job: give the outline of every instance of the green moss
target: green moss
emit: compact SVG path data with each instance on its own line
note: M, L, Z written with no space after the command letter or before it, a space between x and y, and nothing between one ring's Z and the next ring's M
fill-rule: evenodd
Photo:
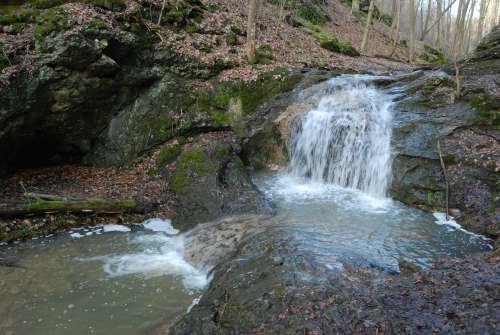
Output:
M209 175L216 172L216 166L202 150L197 148L193 148L185 151L181 154L177 161L176 170L171 177L170 185L173 191L178 194L181 194L191 181L192 178Z
M308 33L319 43L321 47L330 51L337 52L352 56L360 56L359 51L352 46L350 42L345 42L339 40L330 33L324 30L320 27L315 25L308 25L307 28Z
M458 163L458 159L456 155L451 154L447 154L443 159L446 165L454 165Z
M38 200L36 201L25 205L25 208L29 210L52 210L61 208L62 205L63 207L64 202L62 201L54 201Z
M66 0L30 0L30 4L31 4L33 8L40 9L47 9L62 5L63 4L70 1Z
M313 4L303 3L298 6L297 11L297 15L301 18L308 21L309 22L316 25L321 25L325 24L326 20L325 16L320 8Z
M7 55L6 55L4 47L1 41L0 42L0 72L5 68L11 65L11 63Z
M174 4L168 3L162 16L160 24L169 26L177 30L182 29L195 23L201 23L203 19L203 13L204 7L202 3L198 0L180 0Z
M36 16L40 13L38 12L40 11L29 8L25 8L27 9L22 9L9 14L0 15L0 25L10 25L22 23L26 24L29 23L34 23Z
M430 63L442 65L442 64L446 64L446 60L444 54L440 51L428 44L424 44L424 50L425 52L423 56L424 60Z
M415 272L419 271L419 267L413 264L403 260L400 260L399 263L399 267L401 271L414 272Z
M230 153L230 149L231 149L230 145L226 144L217 144L214 151L216 156L220 157L224 157L229 155Z
M388 26L390 27L391 26L393 22L393 18L389 15L387 14L383 14L380 16L380 20Z
M177 139L176 140L179 145L182 145L187 143L188 141L188 139L184 136L179 136L175 138Z
M0 25L9 25L17 22L17 19L15 15L0 15Z
M186 172L182 171L176 171L172 176L170 181L170 185L173 191L178 194L181 194L187 185L188 183L189 176Z
M204 91L196 93L193 104L189 112L194 115L208 115L212 122L211 126L218 127L231 127L238 135L243 136L245 128L243 118L247 115L252 113L262 104L267 100L279 94L293 89L297 83L302 77L298 74L291 75L287 70L279 69L274 71L261 75L258 80L251 82L247 82L239 81L227 83L219 83L212 91Z
M115 207L124 208L133 208L138 204L133 200L107 200L95 198L96 199L87 199L79 201L72 203L68 203L63 201L55 200L37 200L24 206L27 210L40 211L45 211L58 210L62 208L70 208L74 206L79 208L84 207L91 209L96 210L103 208Z
M185 30L186 30L187 33L191 33L190 34L199 32L199 28L196 24L190 23L192 24L187 25Z
M178 144L170 144L172 145L167 145L162 148L156 160L156 168L159 169L163 168L166 165L173 163L180 153L181 149L180 145Z
M475 109L478 113L479 122L483 124L488 124L493 126L498 129L500 128L500 106L495 103L495 99L488 94L485 90L480 90L472 94L469 99L471 104Z
M256 63L261 64L270 64L274 59L273 51L271 46L267 44L262 44L257 48L256 53Z
M226 34L226 44L230 46L234 46L239 44L237 35L235 32L231 31L230 32Z
M106 30L110 29L109 28L102 20L96 19L92 19L91 21L87 22L85 26L86 26L87 29Z
M34 31L34 35L35 39L39 42L43 42L47 36L56 33L62 32L70 28L73 24L73 22L64 11L60 8L53 8L42 12L41 14L36 17L36 23Z
M284 6L285 9L292 11L297 18L304 20L317 25L322 25L326 23L326 14L324 8L324 0L289 0L284 2L280 0L268 0L270 3L281 6Z
M126 5L124 0L80 0L80 2L82 2L106 9L117 11L122 10L126 8Z
M17 34L18 33L22 32L27 26L27 24L23 23L15 23L11 25L11 33Z
M213 164L210 160L208 156L200 149L196 148L192 148L185 151L181 154L177 163L177 168L180 168L182 170L188 170L193 172L199 175L205 175L214 172L215 168Z

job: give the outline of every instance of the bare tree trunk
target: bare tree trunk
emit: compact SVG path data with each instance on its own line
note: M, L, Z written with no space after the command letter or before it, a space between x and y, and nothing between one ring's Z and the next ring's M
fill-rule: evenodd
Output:
M397 1L397 5L396 9L395 18L394 23L395 21L395 25L393 33L393 47L389 57L393 58L394 53L396 52L397 46L399 42L400 20L401 22L401 1Z
M464 52L462 52L466 55L469 53L471 44L471 38L473 26L473 19L476 2L476 0L472 0L472 5L469 14L469 18L467 19L466 28L467 37L465 42L464 45Z
M441 0L437 0L436 17L437 15L437 23L435 43L434 43L438 48L442 50L442 28L441 19L443 7L443 1Z
M460 19L459 30L459 44L457 49L458 53L458 57L459 57L463 56L464 52L465 39L466 35L467 15L471 1L472 0L466 0L464 3L462 10L462 14Z
M408 15L409 13L409 63L413 63L414 59L415 45L415 7L414 0L409 0Z
M249 5L248 11L247 32L247 59L250 64L254 64L257 62L256 47L256 24L257 16L261 0L250 0Z
M424 22L424 15L423 4L423 0L419 0L418 7L417 5L416 17L419 19L420 23L421 24L415 23L417 24L415 28L419 28L420 30L420 34L419 32L420 39L422 39ZM417 32L417 29L416 30Z
M394 23L397 13L397 7L400 2L400 0L394 0L392 1L391 12L391 16L393 19L393 23Z
M479 19L478 24L477 39L478 43L481 39L483 35L485 19L487 11L489 5L489 1L487 0L481 0L480 6Z
M352 0L352 9L351 9L353 14L359 12L360 8L359 0Z
M160 25L161 23L162 18L163 14L166 4L166 0L163 0L162 6L161 9L158 20L157 24Z
M447 13L451 16L451 14L450 10L457 0L453 0L453 1L449 3L448 7L444 10L439 18L435 21L433 23L428 29L424 31L423 36L422 38L424 39L429 32L439 21L443 15Z
M428 1L427 10L425 18L425 22L423 27L422 30L421 40L423 41L424 39L423 33L428 30L429 20L431 16L432 2L431 0L426 0Z
M369 32L372 20L373 12L374 10L375 0L370 0L370 2L367 20L366 25L364 31L363 38L360 50L361 53L364 53L365 48L367 43Z

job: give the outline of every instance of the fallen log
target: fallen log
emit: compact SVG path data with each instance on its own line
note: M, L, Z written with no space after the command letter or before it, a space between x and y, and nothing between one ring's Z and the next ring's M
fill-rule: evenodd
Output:
M24 196L25 197L29 199L42 200L55 201L62 201L69 200L65 197L55 195L45 194L35 193L27 192L23 194Z
M30 216L46 214L61 213L87 213L108 214L141 213L145 212L143 206L135 200L127 199L121 200L92 198L87 198L83 199L74 199L68 200L64 199L58 200L47 200L39 199L33 202L10 204L0 204L0 217L11 217Z

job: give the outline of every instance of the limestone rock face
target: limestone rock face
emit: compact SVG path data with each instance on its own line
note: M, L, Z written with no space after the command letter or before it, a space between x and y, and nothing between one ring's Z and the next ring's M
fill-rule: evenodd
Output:
M0 154L3 158L0 163L0 174L13 171L19 167L28 167L58 163L79 162L84 158L87 163L106 165L120 165L127 164L141 153L162 141L168 139L165 122L156 122L169 112L185 110L192 101L186 98L191 93L182 89L186 80L210 78L229 65L223 62L205 63L195 59L180 55L167 47L153 51L149 47L154 44L154 34L146 32L133 33L125 30L97 29L84 24L79 30L68 33L58 32L36 41L35 59L30 71L24 70L2 75L0 89ZM130 126L130 121L145 122L143 126ZM122 132L121 136L128 136L127 140L121 140L115 131ZM148 128L151 125L151 138L147 138Z
M500 235L500 218L498 190L500 151L500 96L497 87L500 74L500 28L496 27L480 44L472 57L459 65L463 89L459 98L455 97L455 84L453 76L447 76L442 73L429 73L406 83L406 96L395 104L395 126L393 134L393 146L395 150L391 196L408 204L432 210L444 211L445 204L445 182L437 151L437 141L440 140L447 171L450 190L449 195L450 208L460 210L454 212L462 214L457 220L467 228L479 233L496 237Z
M500 72L500 26L496 26L489 34L485 36L481 42L477 47L473 55L462 64L462 73L469 75L477 75L494 74L498 75Z

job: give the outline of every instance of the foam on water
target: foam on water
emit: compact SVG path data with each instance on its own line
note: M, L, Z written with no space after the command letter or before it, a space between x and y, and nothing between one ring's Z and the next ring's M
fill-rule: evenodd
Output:
M183 235L168 236L162 233L156 233L154 234L145 234L134 236L129 239L129 243L137 247L138 251L131 253L107 255L94 257L80 260L87 261L101 261L103 264L103 270L112 278L133 275L143 276L147 278L162 276L177 276L182 278L183 285L188 289L201 289L205 287L210 280L207 273L196 268L185 260L184 255L184 239Z
M178 234L179 230L175 229L172 225L171 220L167 219L162 219L154 218L146 221L142 224L144 228L145 228L152 231L159 232L163 232L172 235Z
M131 230L130 228L122 225L110 224L108 225L104 225L102 226L103 230L103 232L130 232Z
M336 203L346 208L371 212L384 212L397 210L400 206L395 206L394 202L389 198L372 196L356 189L351 189L332 184L323 183L309 180L304 178L298 178L285 172L269 178L267 177L258 182L264 183L262 190L268 198L273 198L277 200L289 203L300 203L305 204L309 203L332 202Z
M442 225L450 227L450 229L458 230L470 235L486 240L490 240L490 239L482 235L476 234L465 229L459 224L457 223L453 217L448 215L448 219L445 213L438 212L434 212L433 215L436 220L435 223L439 225ZM493 248L492 246L489 247Z

